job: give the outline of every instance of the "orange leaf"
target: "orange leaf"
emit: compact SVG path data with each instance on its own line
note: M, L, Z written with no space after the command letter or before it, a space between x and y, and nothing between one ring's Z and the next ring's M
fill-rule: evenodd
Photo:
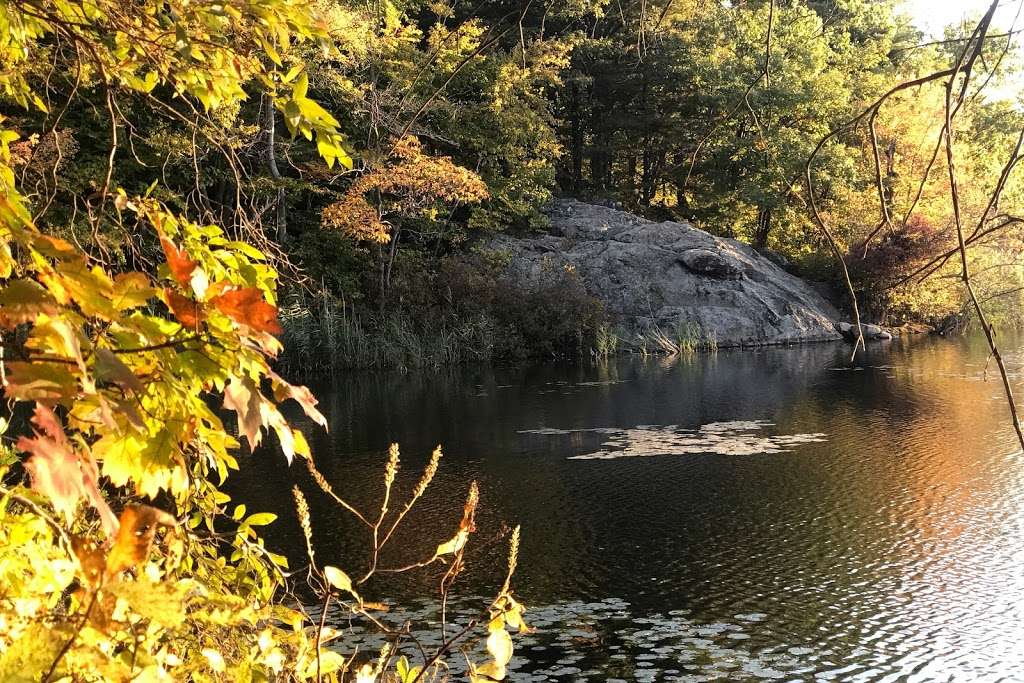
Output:
M176 521L171 515L154 507L143 505L130 505L125 507L120 518L120 526L114 544L107 557L105 574L108 579L114 577L123 570L132 568L145 561L148 557L158 526L176 527Z
M189 286L191 274L198 264L189 258L187 252L180 250L167 238L161 235L160 240L162 246L167 260L167 264L175 280L183 286Z
M72 540L72 549L79 563L80 569L86 584L91 589L98 588L105 570L106 560L104 551L95 541L76 535Z
M197 329L199 325L206 317L204 312L198 303L168 288L165 290L166 302L174 316L182 325L190 329Z
M254 287L229 291L210 300L216 308L239 324L245 325L255 330L272 334L280 334L282 330L277 321L277 309L266 301L262 292Z

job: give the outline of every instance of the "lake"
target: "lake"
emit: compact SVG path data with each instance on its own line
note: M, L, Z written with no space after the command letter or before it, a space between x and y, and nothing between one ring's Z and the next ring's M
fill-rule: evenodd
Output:
M1024 681L1024 462L1015 442L997 372L981 339L917 338L872 346L851 366L848 346L833 344L700 354L687 357L618 358L603 363L506 368L459 368L440 373L392 374L352 373L312 385L331 424L328 433L306 428L319 467L333 487L361 509L372 511L379 498L387 445L398 441L404 454L393 510L404 501L436 443L444 447L440 472L381 564L422 560L455 532L469 480L479 481L482 501L464 575L456 584L448 618L477 612L503 579L507 526L522 525L522 549L514 586L537 633L518 638L509 681L638 680ZM237 498L282 518L267 531L268 544L302 566L305 553L289 490L298 483L310 498L317 561L357 572L365 566L366 532L318 490L301 464L288 468L275 453L259 453L243 466L234 488ZM415 618L427 643L440 641L435 598L442 567L399 577L367 589L371 599L419 596L381 618L395 622ZM383 640L336 612L328 619L370 654ZM1024 365L1023 353L1010 351L1006 359L1015 372Z

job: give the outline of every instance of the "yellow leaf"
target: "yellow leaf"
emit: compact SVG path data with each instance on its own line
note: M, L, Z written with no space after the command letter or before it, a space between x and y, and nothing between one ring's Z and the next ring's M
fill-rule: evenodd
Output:
M512 657L513 645L511 638L507 631L503 628L497 630L493 630L488 637L487 642L487 649L497 664L504 668Z
M305 98L308 91L308 74L304 71L299 77L293 88L292 95L295 100L301 100Z
M219 652L210 648L205 648L201 650L201 652L207 660L212 670L218 673L223 673L226 668L224 660Z
M437 557L458 552L464 547L468 539L468 531L460 529L454 537L448 541L438 546L435 555Z
M472 679L474 683L477 681L502 681L507 676L506 667L498 662L494 661L490 661L479 667L475 668Z
M324 566L324 576L331 585L339 590L350 593L358 599L358 595L354 589L350 577L343 571L333 566Z
M373 667L367 663L362 666L356 673L355 683L373 683L376 679L376 673Z

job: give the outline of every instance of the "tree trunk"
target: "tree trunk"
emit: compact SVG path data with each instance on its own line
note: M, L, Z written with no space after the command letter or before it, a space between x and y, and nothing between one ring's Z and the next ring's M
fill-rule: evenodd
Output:
M280 182L282 178L277 165L275 147L275 120L276 114L272 99L269 94L264 93L262 97L262 105L264 117L263 134L265 142L265 160L269 174L278 184L277 195L275 205L275 233L277 242L283 242L287 236L287 224L285 191Z
M759 210L753 244L754 248L758 250L762 250L766 247L771 227L771 209L766 207Z
M571 87L572 98L571 133L572 179L572 192L578 196L581 190L583 169L584 137L582 116L580 105L579 85L574 82Z

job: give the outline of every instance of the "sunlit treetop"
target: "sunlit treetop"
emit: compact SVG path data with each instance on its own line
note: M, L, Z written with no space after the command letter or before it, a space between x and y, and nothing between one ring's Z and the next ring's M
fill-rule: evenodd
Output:
M297 0L229 0L225 2L155 1L124 3L116 0L39 2L6 0L0 4L0 93L23 106L58 117L67 105L42 85L50 70L59 70L73 79L75 90L97 87L105 89L107 103L113 118L119 90L126 89L150 98L152 106L179 119L187 114L207 114L219 108L234 105L248 97L247 88L257 88L270 94L292 134L316 141L319 152L330 166L336 161L351 164L338 129L338 121L309 97L303 65L290 58L294 45L315 42L325 52L333 49L327 37L328 24L309 8L311 4Z

